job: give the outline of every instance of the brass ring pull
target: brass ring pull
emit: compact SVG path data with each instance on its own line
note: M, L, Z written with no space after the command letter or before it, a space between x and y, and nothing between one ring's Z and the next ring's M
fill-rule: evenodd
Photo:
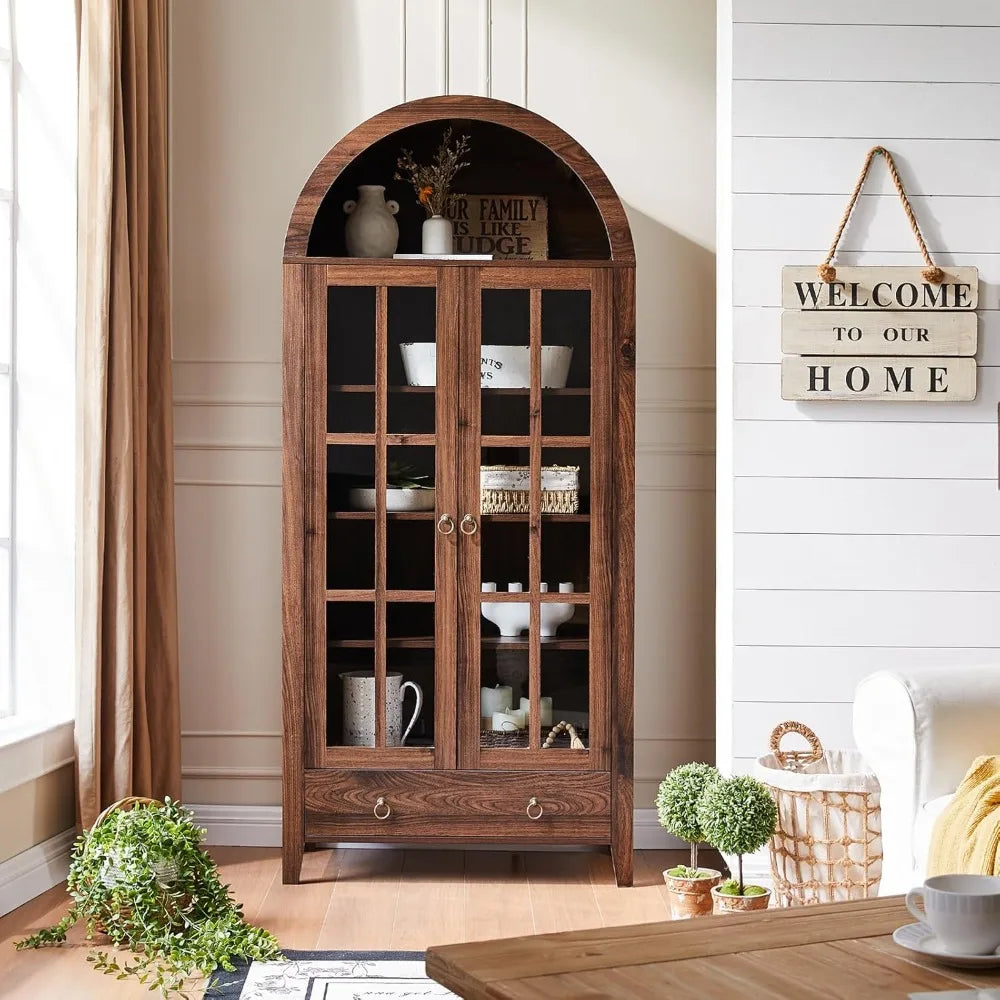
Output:
M469 514L465 514L460 523L460 530L467 535L474 535L478 529L478 525L474 517ZM466 525L472 525L468 529Z
M540 819L543 813L543 806L538 802L537 797L533 796L529 799L526 811L526 813L529 819L534 820Z
M379 796L375 804L373 811L376 818L383 821L389 818L391 814L391 808L383 796ZM385 811L381 812L380 813L380 809Z
M455 526L453 521L449 514L443 513L440 517L437 523L437 530L444 535L449 535L454 532Z

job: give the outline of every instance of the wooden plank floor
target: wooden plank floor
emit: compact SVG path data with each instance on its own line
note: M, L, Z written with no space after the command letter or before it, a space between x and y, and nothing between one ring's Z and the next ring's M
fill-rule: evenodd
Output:
M310 851L304 856L303 885L282 886L278 848L212 848L212 853L249 919L272 930L285 948L339 950L423 950L432 945L669 919L662 869L686 861L686 852L656 851L636 852L635 888L615 888L609 855L600 853L353 849ZM35 929L55 922L66 910L65 888L60 885L0 919L0 995L6 1000L35 1000L40 997L63 996L81 1000L128 1000L151 995L136 983L119 982L91 971L84 959L89 947L76 932L64 948L15 953L12 942Z

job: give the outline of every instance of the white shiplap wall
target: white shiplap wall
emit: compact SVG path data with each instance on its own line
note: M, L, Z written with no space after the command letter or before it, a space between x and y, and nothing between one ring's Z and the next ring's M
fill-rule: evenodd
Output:
M714 8L698 0L388 0L299 0L284 4L238 0L171 0L171 132L173 315L178 569L180 600L184 798L195 803L266 806L280 801L280 258L288 215L303 182L330 145L367 117L404 100L445 93L483 94L530 107L572 133L604 167L626 205L637 250L638 417L637 477L636 806L648 809L658 780L675 763L714 757L713 681L714 303Z
M851 746L850 705L855 683L873 670L923 662L947 668L974 660L1000 663L1000 497L997 490L997 401L1000 396L1000 62L1000 5L990 0L838 0L723 0L719 28L719 275L718 755L740 771L765 747L770 728L786 718L802 719L830 746ZM941 263L978 265L981 277L979 399L965 404L792 403L780 400L780 268L822 260L867 149L880 142L893 152L934 256ZM913 239L882 164L878 162L842 244L843 264L915 264Z

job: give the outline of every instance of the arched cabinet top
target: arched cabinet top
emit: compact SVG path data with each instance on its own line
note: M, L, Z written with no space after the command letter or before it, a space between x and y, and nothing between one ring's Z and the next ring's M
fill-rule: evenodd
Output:
M343 256L343 201L354 197L358 183L386 184L388 196L400 201L400 252L415 252L423 211L405 182L394 180L395 161L402 146L413 149L418 161L429 158L439 143L444 129L451 126L457 134L471 134L470 165L457 176L456 187L469 194L539 194L549 199L549 256L553 259L602 259L627 264L634 263L634 251L628 222L622 205L604 172L580 144L550 121L519 106L481 97L439 96L405 103L380 113L352 130L325 155L310 175L294 206L283 247L286 258Z

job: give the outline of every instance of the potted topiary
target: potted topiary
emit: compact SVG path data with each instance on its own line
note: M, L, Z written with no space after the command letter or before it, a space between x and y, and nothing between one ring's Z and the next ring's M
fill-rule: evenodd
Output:
M698 863L698 845L705 839L698 821L697 810L700 799L707 786L719 780L719 773L714 766L704 763L689 763L675 768L661 781L655 801L660 825L670 833L690 843L690 866L680 865L662 872L668 888L671 914L674 919L683 919L712 913L711 890L720 882L722 875L718 870L699 868Z
M244 923L241 905L235 902L219 879L215 863L200 847L205 831L193 825L191 812L167 797L163 803L130 797L108 808L74 844L67 885L73 901L66 916L55 925L16 943L17 950L64 943L69 928L78 921L85 922L88 940L96 933L106 934L114 948L132 953L127 957L97 949L87 956L95 969L122 979L132 976L164 996L184 995L185 982L192 977L209 977L218 967L232 972L234 959L280 960L279 944L268 931Z
M741 912L767 909L770 898L770 889L743 883L743 855L756 851L767 843L774 832L777 821L776 807L766 786L751 776L734 776L720 780L707 786L698 806L698 820L706 840L722 853L737 856L738 877L712 889L715 913Z

